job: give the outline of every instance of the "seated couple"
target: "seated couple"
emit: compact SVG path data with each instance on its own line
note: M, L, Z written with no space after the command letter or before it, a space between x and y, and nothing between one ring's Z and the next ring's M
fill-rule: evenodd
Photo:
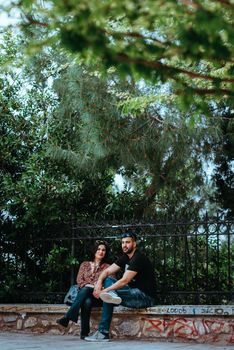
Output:
M73 304L68 311L65 316L56 321L66 328L70 320L77 322L80 309L81 311L81 338L91 342L104 342L109 341L109 332L113 313L114 305L120 305L132 308L146 308L154 305L155 289L156 284L153 266L148 257L137 249L136 233L127 232L121 236L121 242L123 255L111 265L105 263L108 251L108 244L104 241L97 241L93 261L82 263L77 278L77 283L81 288ZM102 308L102 314L98 329L94 334L89 336L90 328L89 323L92 306L100 305L101 302ZM123 270L123 276L118 281L113 277L119 270Z

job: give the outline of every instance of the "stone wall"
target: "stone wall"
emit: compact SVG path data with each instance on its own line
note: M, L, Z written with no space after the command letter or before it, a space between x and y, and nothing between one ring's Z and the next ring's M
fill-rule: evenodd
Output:
M224 306L216 306L170 305L168 306L158 306L146 309L137 310L120 307L115 308L112 324L111 334L113 338L144 339L156 340L179 341L186 342L190 341L202 343L234 344L234 305ZM79 335L80 329L79 321L77 324L70 322L69 326L65 329L56 323L56 319L61 317L66 312L67 307L63 305L58 305L18 304L14 305L8 304L0 304L0 331L24 332L56 334L68 334ZM92 313L91 324L91 329L96 330L100 317L100 308L94 308Z

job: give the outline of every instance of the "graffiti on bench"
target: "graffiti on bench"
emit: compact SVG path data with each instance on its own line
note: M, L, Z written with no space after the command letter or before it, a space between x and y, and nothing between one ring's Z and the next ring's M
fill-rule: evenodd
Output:
M229 343L234 343L234 321L203 319L199 319L185 318L180 317L172 319L158 318L143 318L145 322L144 329L144 334L150 336L154 337L173 338L180 338L197 340L198 339L202 341L206 340L218 342L220 340L225 340Z
M198 305L167 305L163 306L156 306L149 309L151 310L156 314L167 314L171 315L175 314L180 315L215 315L219 316L226 315L234 315L234 306L232 305L213 305L209 306L205 305L204 306Z

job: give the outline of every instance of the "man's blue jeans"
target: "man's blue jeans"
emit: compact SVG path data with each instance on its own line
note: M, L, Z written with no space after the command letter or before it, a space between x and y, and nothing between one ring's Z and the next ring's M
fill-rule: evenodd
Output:
M150 307L154 305L154 299L143 292L137 288L131 288L127 285L122 288L115 291L122 300L121 305L127 307L139 309L137 308L145 308ZM112 318L113 314L114 305L112 304L103 302L102 315L100 323L98 328L100 332L108 333L109 331ZM104 289L110 286L116 282L115 278L109 277L104 280Z

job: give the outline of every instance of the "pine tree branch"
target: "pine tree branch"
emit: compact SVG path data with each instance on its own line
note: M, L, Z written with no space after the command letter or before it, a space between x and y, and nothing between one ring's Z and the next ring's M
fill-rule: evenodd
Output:
M146 36L141 34L137 32L111 32L103 30L103 33L116 37L120 36L125 37L129 37L133 38L146 40L150 40L157 43L158 44L162 47L166 47L166 45L172 45L172 43L168 42L164 42L158 39L154 38L150 36Z
M44 27L48 27L48 23L42 22L35 19L34 19L32 15L28 14L24 14L28 22L26 25L35 25Z
M172 54L183 53L184 48L177 45L170 41L162 41L158 39L154 38L150 36L145 36L137 32L112 32L104 30L102 30L103 33L109 36L117 37L118 39L118 36L127 37L144 40L146 41L149 40L157 44L158 47L166 49L170 48L171 53L168 55L166 51L165 52L164 57L160 57L163 58L171 58ZM220 59L211 59L211 61L218 62L220 63ZM225 62L233 63L233 60L228 60L228 58Z
M199 95L210 95L222 93L230 96L234 96L234 91L226 89L205 89L195 88L188 86L187 87L195 93ZM176 94L180 95L184 94L184 90L178 90L177 89Z
M164 122L163 118L159 117L161 116L155 115L150 115L150 118L154 120L155 121L159 122L160 124L164 124Z
M227 0L215 0L218 2L224 5L229 7L234 8L234 5Z
M125 54L119 54L117 55L116 56L117 60L121 62L126 62L132 64L139 64L143 66L157 69L161 69L167 71L174 71L175 74L184 74L188 76L193 79L199 79L211 81L215 81L219 80L220 82L233 83L234 83L234 79L226 78L219 78L204 74L201 74L197 72L191 71L185 69L172 66L156 61L155 62L142 59L138 59L132 58L128 56ZM171 76L172 80L174 78L172 74Z
M180 0L179 2L186 6L191 7L195 9L199 9L203 8L198 2L189 0Z

